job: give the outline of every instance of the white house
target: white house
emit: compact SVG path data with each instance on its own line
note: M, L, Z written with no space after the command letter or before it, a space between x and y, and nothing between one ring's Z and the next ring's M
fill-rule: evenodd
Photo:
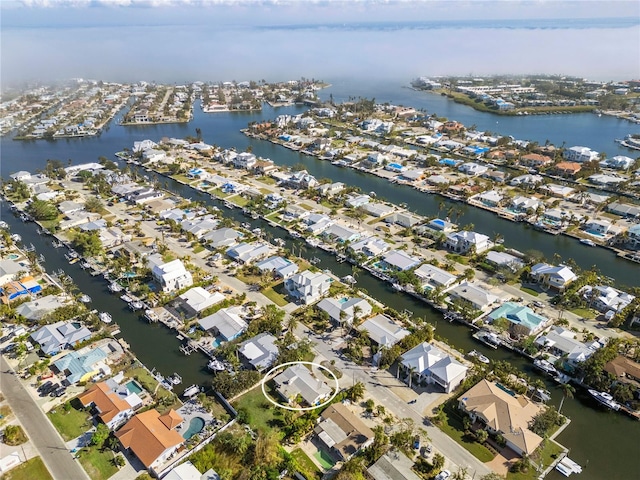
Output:
M354 208L360 207L365 205L369 203L372 198L368 195L364 194L358 195L348 195L345 203L347 207Z
M608 233L612 227L612 223L608 220L604 219L595 219L595 218L588 221L584 227L587 232L592 232L603 235Z
M384 315L380 314L362 323L358 328L359 331L366 331L369 338L379 346L389 348L396 344L403 338L410 334L408 330L400 326L394 320Z
M486 166L478 164L474 162L468 162L464 163L458 167L458 170L468 175L473 176L478 176L488 171L489 168Z
M389 250L390 246L386 241L377 237L366 237L350 245L351 250L356 253L362 253L369 257L374 257L380 255Z
M242 307L238 306L224 308L213 314L199 320L198 323L203 330L210 332L215 336L220 338L224 341L230 341L241 335L246 329L248 325L241 316L242 312Z
M294 403L299 395L307 405L312 406L317 405L328 398L332 392L332 388L322 380L315 377L313 373L303 365L298 364L288 368L278 375L274 377L273 381L276 385L276 389L281 396L289 403Z
M586 147L580 146L574 146L564 150L563 157L568 161L576 162L580 163L587 162L598 159L599 153Z
M285 281L285 286L290 296L304 304L309 304L314 302L328 293L332 279L324 273L318 272L312 272L307 270L300 273L296 273Z
M451 392L465 379L468 368L452 357L433 345L426 342L424 342L403 354L401 358L401 364L408 380L410 374L412 383L425 384L436 384L443 388L446 394Z
M635 298L635 296L609 286L599 285L601 286L591 286L587 285L580 290L580 292L585 299L595 308L600 311L605 313L610 311L619 312L631 303Z
M625 170L631 167L635 162L632 158L625 156L619 155L604 160L600 162L601 166L608 168L618 169Z
M271 272L281 278L286 279L298 272L298 265L295 263L283 257L275 256L256 263L256 267L258 268L263 272Z
M326 298L320 301L316 306L319 310L326 312L332 320L338 324L345 322L351 325L356 318L360 319L365 318L370 315L372 311L372 307L365 299L359 298L340 299Z
M436 287L446 288L452 285L456 281L457 277L453 274L450 273L431 264L425 263L415 270L414 273L420 280L423 288L438 288Z
M181 260L177 259L165 263L160 254L153 254L148 257L148 261L153 276L156 281L162 288L163 292L167 293L193 285L193 279L191 274L185 267Z
M469 252L474 246L476 254L482 253L492 247L493 245L488 236L471 231L460 231L447 235L445 246L455 252L465 254Z
M257 160L256 156L254 154L247 152L242 152L235 157L233 161L235 167L237 168L250 169L256 164Z
M498 297L490 293L476 284L473 284L465 281L449 291L449 301L460 300L469 304L475 309L484 311L489 307L495 304L499 301Z
M532 279L546 286L562 291L569 284L578 278L576 274L568 267L563 265L555 266L544 263L538 263L531 268L530 274Z

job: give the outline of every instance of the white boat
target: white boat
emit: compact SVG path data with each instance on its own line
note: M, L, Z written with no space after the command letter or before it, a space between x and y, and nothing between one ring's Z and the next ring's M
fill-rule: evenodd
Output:
M226 208L230 209L234 209L236 207L233 204L227 201L224 201L223 204Z
M11 235L10 234L10 238L14 243L19 242L23 239L22 238L19 234L15 233Z
M582 467L578 464L572 460L565 456L556 466L555 469L568 478L573 472L577 474L582 473Z
M399 291L403 291L403 286L401 284L397 283L393 283L392 286L395 290Z
M149 309L146 309L144 313L144 317L150 322L155 322L159 321L160 317L153 310Z
M124 293L121 297L120 295L120 299L128 303L133 301L133 300L129 295L125 294Z
M593 247L597 246L597 244L591 240L586 238L584 239L580 239L580 243L584 244L585 245Z
M107 323L111 323L112 321L112 316L107 312L100 312L98 315L98 317L102 322Z
M254 228L252 231L253 234L258 235L258 236L262 234L262 230L259 228Z
M194 384L189 387L183 392L182 396L188 398L192 397L198 394L201 390L199 386Z
M129 302L129 308L134 311L136 311L141 309L145 306L144 305L141 301L137 300L136 300Z
M84 303L88 303L92 301L91 297L89 295L83 294L79 299L80 302Z
M477 358L481 363L489 364L491 360L487 357L481 354L475 350L473 350L468 353L468 356Z
M535 367L544 372L550 375L554 376L558 374L558 372L554 365L546 360L542 359L535 359L533 363Z
M320 243L320 241L316 238L312 237L310 237L306 239L306 243L314 247L317 247Z
M620 404L616 402L610 394L605 392L600 392L596 390L592 389L588 389L589 394L594 398L601 404L611 409L616 411L620 409Z
M0 221L0 229L8 229L9 227L7 223L8 222L2 221Z
M123 287L116 282L111 282L108 287L109 291L113 293L117 293L123 290Z
M474 334L474 337L493 349L497 349L501 345L501 341L498 336L498 335L492 332L484 331L486 332L479 332L476 334Z
M181 383L182 381L182 380L181 376L174 372L174 373L172 376L168 377L168 379L173 385L177 385Z
M81 268L86 269L91 267L91 266L88 262L84 261L80 264Z
M221 371L225 370L225 366L222 362L215 358L214 358L208 362L207 366L209 370L216 371Z
M296 238L300 238L303 236L298 232L294 231L290 231L289 234L291 237Z
M357 283L356 279L351 275L347 275L341 278L341 280L342 282L353 285L353 284Z
M247 230L251 229L251 225L249 223L245 222L243 222L242 224L241 222L241 227L247 229Z

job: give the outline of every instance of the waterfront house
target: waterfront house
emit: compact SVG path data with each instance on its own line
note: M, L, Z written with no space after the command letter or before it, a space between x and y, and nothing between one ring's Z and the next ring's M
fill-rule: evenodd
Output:
M588 345L576 339L576 333L562 327L554 326L549 332L538 337L535 342L541 349L556 357L563 359L565 368L573 369L579 363L587 359L599 348L599 344L593 343Z
M425 263L415 270L414 273L420 280L423 289L427 288L431 289L440 287L441 288L447 288L456 282L457 278L455 275L428 263Z
M404 372L407 377L406 381L409 382L409 375L412 377L411 384L436 384L443 388L446 394L451 392L465 379L468 368L453 357L430 343L424 342L402 354L400 364Z
M521 165L531 167L538 168L545 167L553 163L553 159L548 156L535 153L530 153L524 155L520 157L519 162Z
M166 152L162 150L158 149L145 149L142 153L142 163L151 163L158 162L167 158Z
M243 235L239 232L231 228L221 228L207 233L201 238L209 245L210 248L215 250L219 248L230 247L237 244L238 239L241 239Z
M201 239L204 235L213 230L218 226L219 220L212 215L209 214L204 216L181 220L181 227L183 231L193 234L196 238Z
M332 183L328 183L317 186L317 191L323 196L331 197L343 191L345 187L344 183L340 182L336 182Z
M599 163L602 167L615 169L626 170L630 168L635 162L635 160L627 156L618 155L604 160Z
M507 268L514 272L515 272L524 267L524 262L519 258L515 256L505 252L496 251L492 250L487 253L486 260L487 263L498 267L502 267Z
M626 182L628 178L620 176L616 174L595 174L588 177L589 182L595 185L608 186L616 186L619 184Z
M567 198L575 193L575 189L571 187L555 184L546 184L548 185L541 186L540 190L544 191L548 194L555 197L562 198Z
M543 177L539 175L531 174L526 174L515 177L509 182L511 186L532 186L541 184L543 181Z
M58 204L58 210L63 214L67 214L77 212L84 210L84 204L77 202L64 200Z
M42 352L46 355L53 355L64 349L71 348L80 343L90 338L92 334L86 327L70 322L60 321L55 323L43 326L31 334L30 338L40 345Z
M344 243L348 243L356 241L361 238L361 233L348 227L341 225L337 223L334 223L325 230L323 234L323 237L332 242Z
M248 170L252 168L257 162L257 159L255 155L249 152L242 152L237 154L233 160L233 163L236 168L242 168Z
M567 161L571 162L575 162L582 163L591 161L599 159L599 153L588 148L589 147L578 146L574 146L564 150L563 156Z
M314 302L328 293L332 279L327 274L320 272L312 272L307 270L300 273L296 273L285 281L285 287L291 297L303 304L309 304Z
M221 339L223 341L230 341L241 335L246 329L248 325L241 316L243 309L239 306L224 308L213 314L199 320L198 323L202 329Z
M313 213L315 214L310 214L304 218L303 222L307 225L306 230L314 235L319 235L327 229L334 223L332 219L326 215Z
M531 267L530 275L533 281L535 281L546 287L562 291L565 287L578 278L576 274L568 267L563 265L555 266L544 263L539 263Z
M192 318L201 312L212 306L217 304L224 300L225 296L219 292L212 293L199 286L190 289L178 297L176 304L174 307L179 313L183 312L186 318Z
M580 289L580 293L590 306L601 312L606 313L610 311L619 312L628 306L635 298L635 296L617 289L613 287L605 285L601 285L595 286L587 285Z
M61 295L46 295L48 296L38 297L30 301L22 303L15 308L16 313L30 321L39 321L47 314L69 303L69 299Z
M563 161L558 163L554 166L555 173L560 176L569 178L569 177L573 178L582 168L580 164L576 162Z
M105 382L100 382L95 384L89 389L78 396L78 401L86 408L88 407L97 414L97 416L111 431L115 430L122 424L131 418L134 413L134 408L138 408L142 405L142 401L137 393L129 391L125 385L120 386L112 379Z
M23 182L31 177L31 173L27 171L19 171L9 175L12 180L16 181Z
M161 287L163 292L167 293L193 285L193 279L191 274L185 267L181 260L177 259L165 263L161 255L156 253L149 256L147 259L153 278Z
M67 354L57 360L53 363L54 370L58 372L60 376L65 376L64 384L72 385L78 382L86 382L99 373L106 374L110 374L111 370L104 362L108 356L101 348L92 348L90 349L83 349L83 351L74 351Z
M484 173L488 170L488 166L478 164L474 162L469 162L461 164L458 168L459 171L470 176L478 176Z
M368 447L373 441L375 436L373 431L365 425L363 421L354 414L344 404L336 403L330 406L322 412L314 431L321 443L343 461L346 461L361 450Z
M384 218L384 222L389 224L393 223L405 228L410 228L422 222L423 218L406 211L404 212L397 212Z
M507 320L510 324L509 329L514 337L535 335L545 328L550 320L540 315L527 306L512 302L506 302L490 313L487 318L492 322L498 319L503 318Z
M391 318L383 314L379 314L374 317L363 322L357 329L361 332L366 332L368 337L379 347L390 348L411 333L408 330L399 325Z
M445 247L457 253L466 254L472 251L477 254L484 252L493 246L493 243L490 241L488 236L471 231L461 231L448 234L445 243Z
M496 190L489 190L471 198L488 206L493 207L497 207L503 200L504 196Z
M311 175L305 170L295 172L291 173L287 179L282 183L291 188L304 190L316 187L318 183L314 176Z
M371 202L364 205L362 209L368 214L378 218L389 215L394 212L395 208L392 206L381 203L375 203Z
M27 268L16 261L8 258L0 260L0 286L4 285L11 281L15 278L17 274L25 272Z
M460 301L469 305L474 309L484 311L493 305L499 302L500 299L477 284L470 283L465 281L455 287L449 291L449 301Z
M314 406L320 404L331 396L333 389L321 379L319 379L308 369L303 365L297 364L289 367L273 379L277 391L281 396L285 400L290 404L300 403L298 399L308 406Z
M276 337L268 333L261 333L239 344L238 349L239 353L258 371L262 371L270 367L276 359L279 353Z
M132 152L137 153L142 152L149 149L153 149L159 146L156 143L149 139L144 139L146 140L139 141L135 141L133 145Z
M284 279L286 279L298 272L298 265L295 263L283 257L278 256L274 256L256 263L256 267L262 272L269 272L278 277Z
M414 464L413 460L409 459L402 451L396 450L392 450L381 456L378 461L367 469L369 476L375 480L421 480L421 478L414 472L412 468Z
M615 377L617 382L629 383L636 388L640 382L640 363L634 361L627 357L618 354L618 356L604 365L604 370Z
M120 441L123 447L133 453L142 463L145 467L153 472L174 453L175 453L185 440L175 429L182 424L183 418L172 409L161 415L155 408L133 416L115 435Z
M531 455L538 447L542 443L543 439L529 429L529 425L533 418L541 412L543 407L536 404L524 396L515 393L496 383L484 379L458 398L459 408L471 418L472 422L480 422L489 433L499 434L505 439L507 446L513 450L520 456Z
M380 255L389 250L390 246L386 241L377 237L365 237L356 242L351 244L349 247L355 254L361 253L369 257L374 257Z
M597 235L606 235L610 230L612 226L611 220L594 218L588 221L584 226L585 231L588 233L594 233Z
M446 234L452 232L455 228L455 224L449 221L437 218L430 221L426 226L432 230L438 231Z
M324 298L315 306L320 310L326 312L333 321L339 325L345 322L349 324L353 324L354 320L365 318L371 314L372 308L367 300L360 298L342 298L338 299L332 298Z
M264 243L242 243L226 250L228 256L237 262L244 264L250 264L270 254L271 250L268 244Z
M515 210L519 212L529 212L533 213L540 207L545 205L538 199L533 197L516 196L511 201L511 207Z
M369 203L372 198L368 195L364 194L356 195L347 195L345 202L345 205L350 208L354 208L361 207Z
M101 217L100 213L87 212L83 210L71 212L65 214L65 220L60 221L59 228L61 230L66 230L70 228L77 227L84 224L100 219Z
M402 250L391 250L383 256L382 263L383 270L390 269L400 271L406 271L418 266L422 261L420 258L411 256Z

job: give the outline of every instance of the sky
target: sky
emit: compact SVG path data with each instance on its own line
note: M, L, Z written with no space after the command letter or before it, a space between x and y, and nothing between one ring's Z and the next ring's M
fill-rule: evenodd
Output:
M263 79L275 81L304 77L364 80L375 77L408 81L418 76L548 73L573 75L602 80L640 79L640 1L505 1L355 0L349 1L313 0L226 1L218 0L5 0L0 3L0 79L3 87L25 81L47 81L78 77L127 82L140 80L170 82Z

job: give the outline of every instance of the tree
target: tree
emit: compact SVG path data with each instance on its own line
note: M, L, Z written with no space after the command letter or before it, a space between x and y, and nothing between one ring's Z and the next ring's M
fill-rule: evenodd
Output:
M362 398L363 398L365 391L365 385L359 381L347 390L347 398L353 402L356 402Z
M562 425L565 420L557 411L554 406L549 406L543 411L536 415L529 423L529 429L541 437L546 437L549 432L556 426Z
M505 477L498 474L494 472L492 472L480 477L480 480L505 480Z
M97 232L93 231L91 232L78 232L72 242L73 247L83 256L98 256L102 251L102 245Z
M89 211L90 212L96 212L96 213L101 211L103 207L102 201L97 197L91 196L86 200L85 205L85 210Z
M110 431L108 427L103 423L99 423L91 438L90 443L91 445L96 446L102 447L105 442L110 435Z
M575 389L571 384L567 383L562 383L560 386L563 396L560 403L558 410L558 415L561 412L564 402L566 398L573 398L575 391Z
M50 202L37 199L35 199L26 207L26 212L32 216L36 220L43 220L47 221L56 219L58 216L58 211L54 204Z
M113 459L113 461L114 465L118 467L118 468L123 467L126 463L122 455L116 455Z
M433 459L432 463L433 465L434 471L437 472L441 471L444 466L445 462L445 457L439 453L435 453Z

